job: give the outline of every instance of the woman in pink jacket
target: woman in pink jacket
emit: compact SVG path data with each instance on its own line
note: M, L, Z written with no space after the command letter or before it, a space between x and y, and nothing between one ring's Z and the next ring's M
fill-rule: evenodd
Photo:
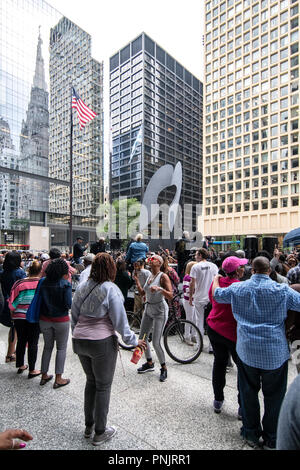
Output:
M212 305L212 309L207 319L207 333L213 349L214 356L214 360L212 377L212 381L214 393L214 401L213 405L215 413L220 413L224 399L224 389L226 382L226 368L228 363L229 353L236 364L236 343L237 335L236 331L237 325L232 313L231 305L217 303L212 296L212 284L209 291L209 298ZM244 271L244 266L248 263L248 259L243 259L233 256L229 256L222 262L222 270L226 273L226 277L220 277L220 287L229 287L233 282L238 282L243 277ZM238 416L240 420L241 417L241 411L239 407Z

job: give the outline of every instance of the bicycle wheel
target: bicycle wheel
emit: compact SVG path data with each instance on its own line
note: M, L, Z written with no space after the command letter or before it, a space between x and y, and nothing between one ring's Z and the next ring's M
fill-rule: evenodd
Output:
M140 327L141 321L138 315L134 314L134 312L129 311L125 312L127 313L128 323L130 328L136 335L138 337L140 331ZM118 338L118 342L121 348L125 350L131 350L135 348L135 346L133 345L128 345L124 343L122 338L120 334L116 332Z
M164 344L167 354L175 361L183 364L187 364L192 362L197 359L202 351L203 345L203 339L198 327L189 320L177 319L167 327L164 333Z
M139 314L139 312L135 313L131 311L127 311L127 316L130 329L134 331L137 335L140 333L141 321Z

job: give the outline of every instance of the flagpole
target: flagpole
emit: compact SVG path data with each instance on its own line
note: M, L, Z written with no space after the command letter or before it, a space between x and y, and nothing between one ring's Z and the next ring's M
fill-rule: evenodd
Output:
M70 178L70 195L69 216L69 244L70 254L72 253L73 249L73 225L72 221L73 217L73 121L72 104L72 100L73 94L72 87L71 85L70 117L70 172L69 170Z

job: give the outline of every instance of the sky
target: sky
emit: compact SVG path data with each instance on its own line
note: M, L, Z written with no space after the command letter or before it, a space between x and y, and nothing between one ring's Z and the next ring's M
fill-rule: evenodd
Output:
M92 36L92 55L95 60L104 62L104 113L105 117L104 136L104 155L107 156L109 138L108 107L109 76L108 74L109 58L135 38L143 31L147 34L188 70L202 81L204 76L202 35L204 34L204 12L205 4L204 0L78 0L47 0L48 3Z
M204 0L143 0L47 0L47 2L77 24L92 36L93 57L97 60L105 60L136 37L143 31L147 34L192 73L201 79L203 72L201 65L202 40L204 12Z

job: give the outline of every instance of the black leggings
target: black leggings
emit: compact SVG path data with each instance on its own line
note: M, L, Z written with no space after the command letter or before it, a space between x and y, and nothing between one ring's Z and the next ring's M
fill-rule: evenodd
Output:
M234 362L237 363L236 343L230 340L219 334L207 325L207 334L211 343L213 349L214 355L214 360L212 378L213 388L214 392L215 400L220 401L224 401L224 388L226 384L226 370L228 362L229 354L230 353ZM238 393L238 402L240 405L239 395Z
M28 343L28 355L29 371L35 370L35 365L37 357L38 345L40 331L39 327L39 323L31 323L24 319L19 319L14 321L14 325L17 333L16 360L16 367L19 368L24 365L24 361L26 348L26 344Z

